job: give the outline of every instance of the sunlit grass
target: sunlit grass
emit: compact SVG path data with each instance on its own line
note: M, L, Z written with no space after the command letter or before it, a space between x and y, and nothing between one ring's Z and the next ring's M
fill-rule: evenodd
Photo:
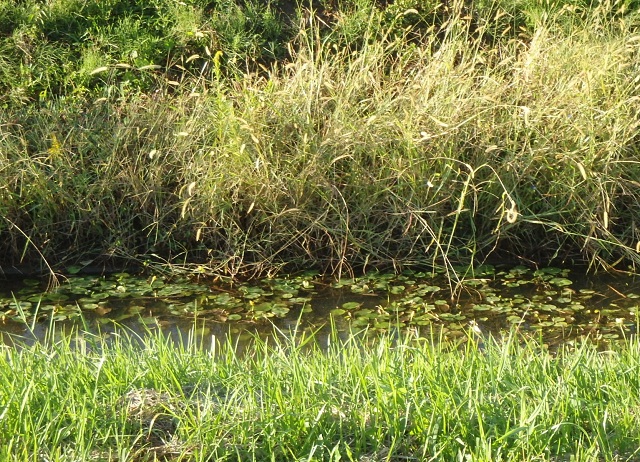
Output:
M287 44L286 59L229 67L229 51L220 44L186 57L179 75L174 67L150 68L138 63L108 63L91 76L101 83L27 106L9 104L1 110L0 151L4 189L0 190L2 247L10 263L46 260L59 267L108 259L189 265L198 271L248 275L313 267L337 275L374 267L445 266L505 257L527 263L587 262L597 267L636 268L640 238L634 219L638 216L640 168L637 145L639 98L637 38L634 14L621 12L622 2L583 9L573 4L478 4L474 9L459 3L418 7L410 1L386 10L361 1L326 20L301 12L297 32ZM198 15L190 9L174 27L184 32ZM88 61L97 65L95 47Z
M169 460L525 460L638 460L638 412L640 408L639 347L635 337L604 349L587 342L565 346L551 354L543 344L513 335L499 340L470 338L462 345L440 343L435 339L381 337L364 342L358 337L339 340L337 335L299 336L293 340L258 341L240 357L229 344L215 351L200 351L193 342L179 346L157 334L142 340L116 336L105 343L92 337L74 335L19 350L9 348L0 355L2 460L148 460L163 453Z

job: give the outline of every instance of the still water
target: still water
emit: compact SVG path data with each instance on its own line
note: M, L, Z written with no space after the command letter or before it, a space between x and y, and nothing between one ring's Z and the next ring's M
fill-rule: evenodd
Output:
M496 335L514 328L525 334L541 337L551 345L587 336L597 341L612 341L634 333L640 308L640 278L629 275L607 275L585 276L584 271L558 268L533 269L522 267L501 268L482 266L458 285L446 275L438 272L406 271L399 275L375 273L352 279L326 280L312 273L241 283L119 273L102 276L76 276L65 279L55 290L46 290L46 282L35 279L0 280L0 345L30 344L53 335L59 338L81 330L106 338L125 331L142 337L158 330L179 342L195 336L205 348L216 342L231 342L241 348L253 337L316 331L334 326L346 336L353 331L386 332L390 330L408 330L417 335L430 335L435 332L445 340L465 337L471 328L481 335Z

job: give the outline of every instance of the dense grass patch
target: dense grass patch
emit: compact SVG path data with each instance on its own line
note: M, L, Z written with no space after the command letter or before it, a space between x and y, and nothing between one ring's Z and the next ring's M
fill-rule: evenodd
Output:
M602 350L587 342L564 346L552 354L540 343L515 336L481 342L471 336L465 344L452 345L406 337L399 340L383 337L363 344L359 338L339 339L334 335L256 343L244 356L237 356L230 345L215 352L198 350L193 343L180 347L157 335L136 342L126 337L113 338L106 344L92 338L74 336L22 349L6 349L0 357L1 457L6 461L49 460L147 460L160 455L170 460L466 460L485 461L508 460L586 460L638 460L640 395L639 350L635 337Z
M0 200L1 265L47 261L55 268L116 258L193 265L199 271L252 274L313 267L337 273L375 266L447 265L507 257L528 262L588 262L596 265L634 267L639 261L640 171L638 140L640 103L638 14L633 3L529 2L438 3L402 1L388 6L364 1L290 9L278 4L136 2L124 9L122 2L41 2L0 3L0 46L5 49L0 110Z

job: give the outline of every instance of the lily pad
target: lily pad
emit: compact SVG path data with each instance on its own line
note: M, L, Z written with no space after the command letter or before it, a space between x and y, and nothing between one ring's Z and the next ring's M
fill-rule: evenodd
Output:
M555 277L557 278L553 278L548 282L558 287L563 287L571 285L574 282L566 278Z
M273 304L268 302L264 302L253 306L252 309L257 312L267 312L272 310L273 306Z
M563 271L562 269L555 267L547 267L534 271L534 276L555 275L562 273Z
M362 318L363 317L372 318L376 316L374 312L370 309L362 309L360 310L355 312L354 315L354 316Z
M492 307L491 305L483 304L477 304L473 306L473 310L476 311L488 311L492 309Z
M284 317L290 310L288 307L279 305L274 305L271 312L276 316L279 317Z
M392 294L399 294L405 291L406 287L401 285L396 285L398 286L393 286L389 288L389 292Z

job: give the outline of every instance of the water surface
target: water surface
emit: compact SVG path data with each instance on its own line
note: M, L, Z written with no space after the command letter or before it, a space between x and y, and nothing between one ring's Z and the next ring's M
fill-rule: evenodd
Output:
M251 337L316 331L332 325L346 336L354 330L385 332L390 329L410 330L417 335L430 335L435 332L447 340L466 336L471 328L480 335L496 335L514 328L527 335L541 336L549 345L588 336L596 341L618 339L634 333L640 304L640 279L627 275L585 276L582 271L557 268L532 269L523 267L499 268L484 266L465 278L464 284L456 286L444 275L436 272L408 271L398 275L375 273L352 279L326 280L312 273L241 283L119 273L102 276L71 276L54 290L46 291L46 282L35 279L8 280L0 281L0 341L7 345L39 341L55 333L59 337L78 331L84 331L107 338L123 330L141 337L158 330L180 342L195 335L206 348L219 341L231 341L241 348Z

